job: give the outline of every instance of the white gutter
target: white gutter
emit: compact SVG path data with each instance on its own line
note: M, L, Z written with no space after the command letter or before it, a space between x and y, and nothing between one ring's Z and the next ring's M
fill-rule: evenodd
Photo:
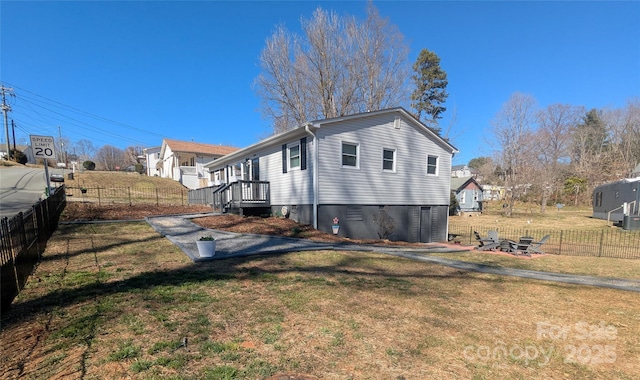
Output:
M318 230L318 209L318 180L319 176L318 171L318 140L316 136L309 128L310 124L308 122L305 126L305 131L313 137L313 194L313 225L314 229Z

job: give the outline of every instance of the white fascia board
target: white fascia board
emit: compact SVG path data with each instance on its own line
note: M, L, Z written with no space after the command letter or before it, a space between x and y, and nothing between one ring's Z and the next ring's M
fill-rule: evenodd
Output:
M221 168L228 164L232 164L237 162L242 161L251 156L262 151L268 147L291 141L291 139L307 135L304 125L295 129L274 135L257 143L209 162L204 165L204 167L213 170Z

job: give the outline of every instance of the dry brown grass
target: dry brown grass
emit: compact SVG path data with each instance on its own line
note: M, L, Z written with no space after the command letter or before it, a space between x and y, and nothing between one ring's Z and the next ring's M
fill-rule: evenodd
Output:
M65 185L72 187L83 187L92 188L96 187L105 188L129 187L134 188L148 188L153 189L157 188L168 189L186 189L183 185L176 181L171 179L152 176L141 175L134 172L121 172L91 171L85 170L81 172L77 171L74 175L74 180L69 180L67 174L69 171L65 169Z
M433 254L450 259L501 267L581 275L631 279L636 280L640 279L640 259L629 259L551 255L534 255L530 258L525 256L516 256L502 252L482 251L471 250L463 252Z
M10 311L2 320L2 372L5 378L177 378L184 379L235 378L262 379L277 373L307 373L322 379L527 378L635 378L640 371L640 302L636 293L552 283L474 273L372 253L344 252L310 252L234 259L194 265L175 247L143 223L62 226L50 241L42 262ZM188 340L187 348L179 346L185 336ZM595 329L586 335L584 326ZM600 325L607 334L598 335Z
M161 215L194 214L211 212L211 207L206 205L175 206L167 205L141 204L134 204L130 205L124 204L111 204L99 205L94 203L68 202L61 216L61 221L81 221L104 220L127 220L144 219L145 217Z
M592 218L592 209L589 207L581 207L565 206L559 210L554 206L549 206L544 214L540 213L540 209L538 205L534 205L523 203L518 203L514 211L513 215L509 217L505 216L499 202L490 202L482 215L467 216L451 216L448 222L472 226L483 226L493 229L507 228L512 229L526 228L531 229L551 229L555 230L566 229L581 229L585 230L596 229L600 229L609 226L606 220L596 219Z

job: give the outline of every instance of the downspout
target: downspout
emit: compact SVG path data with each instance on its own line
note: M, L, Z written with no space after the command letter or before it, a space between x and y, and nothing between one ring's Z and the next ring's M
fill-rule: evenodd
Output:
M318 140L315 134L309 129L310 123L305 124L305 131L313 137L313 225L314 229L318 230L318 180L319 176L318 171Z

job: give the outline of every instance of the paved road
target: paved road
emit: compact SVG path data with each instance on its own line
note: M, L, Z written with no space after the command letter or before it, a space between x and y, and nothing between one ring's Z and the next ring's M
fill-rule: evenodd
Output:
M0 169L0 217L11 217L19 212L27 210L43 196L46 187L46 183L44 175L44 169L30 168L5 167ZM62 174L61 170L50 169L49 174L56 173Z

